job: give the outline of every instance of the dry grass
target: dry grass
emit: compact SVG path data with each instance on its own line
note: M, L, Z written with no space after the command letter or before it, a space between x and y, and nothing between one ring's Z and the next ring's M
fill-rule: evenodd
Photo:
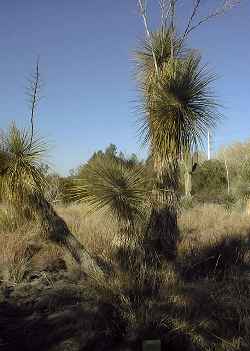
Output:
M217 276L219 272L235 265L249 264L250 222L250 216L243 212L234 211L229 212L219 205L204 205L186 211L181 214L179 219L179 223L182 235L182 239L179 246L179 261L185 272L193 278L200 274L204 276L208 274Z
M67 264L69 269L77 269L71 258L59 247L48 242L43 242L39 237L39 228L36 224L16 221L11 214L2 208L0 214L0 226L1 246L0 267L0 279L11 283L16 284L24 280L30 271L34 272L58 270ZM58 207L56 211L63 217L70 229L93 255L108 262L112 260L114 253L121 244L119 237L116 235L117 231L116 223L112 219L106 220L106 216L100 213L97 215L90 215L87 207L73 205L69 207Z
M182 212L179 218L179 223L183 239L188 241L193 240L197 240L204 242L221 239L222 237L234 235L239 236L248 236L250 233L250 216L246 212L234 211L230 212L220 205L208 204L206 205L201 205Z
M36 272L45 271L51 269L55 269L58 264L58 260L62 259L64 254L61 249L49 243L43 242L39 237L39 227L37 227L35 223L22 222L13 220L12 214L3 209L2 208L0 216L1 255L0 256L0 281L7 282L14 285L28 280L30 275L38 274Z
M178 257L176 263L159 266L153 261L145 260L144 251L139 247L125 247L119 237L117 225L103 214L88 215L88 209L80 206L61 207L57 209L74 233L92 254L110 263L114 267L108 280L79 282L80 274L76 279L76 284L83 284L85 291L94 291L94 298L97 304L110 307L115 312L117 325L111 333L120 333L129 339L138 337L160 335L164 340L169 350L179 339L193 345L195 350L248 350L250 346L250 316L249 286L248 282L250 271L249 249L250 217L238 211L227 212L222 206L206 205L183 211L178 218L182 235L178 251ZM73 270L76 266L61 249L50 244L34 241L38 233L38 228L31 224L25 224L17 228L4 227L4 220L0 226L1 243L0 272L3 280L16 284L25 281L30 271L49 274L46 280L50 281L49 273L64 269ZM63 288L58 295L55 291L56 299L62 299ZM58 283L54 282L48 285L54 291ZM84 303L81 296L79 303ZM124 249L129 251L124 253Z
M78 238L91 253L100 257L108 259L112 256L114 249L120 245L120 241L117 235L117 226L113 219L109 217L107 218L104 213L91 214L86 206L80 205L72 205L67 207L58 207L57 210L59 214L63 217L70 229Z
M181 232L181 240L178 251L180 261L188 267L208 258L209 250L217 247L221 250L221 243L225 242L229 246L230 239L242 242L248 243L250 234L250 217L245 213L237 211L228 212L220 205L203 205L181 212L179 218L179 224ZM65 260L67 265L71 267L75 265L70 258L58 247L49 243L44 243L37 239L39 235L39 230L34 224L26 223L18 226L2 209L0 220L1 250L0 263L1 271L5 272L5 279L14 275L10 272L6 275L6 271L19 271L17 278L8 278L19 282L26 274L21 274L26 264L35 271L48 270L53 270L53 266L60 268L60 260ZM58 207L57 211L64 219L72 231L92 254L117 267L123 259L125 266L140 265L140 274L143 275L143 269L148 275L149 269L145 264L141 265L141 258L144 254L139 250L138 252L124 253L124 245L118 232L118 225L104 214L89 214L88 207L72 205L67 207ZM248 262L250 258L248 250L244 254L244 259ZM127 263L128 255L136 257L137 262L133 259ZM124 276L123 281L127 281Z
M26 244L29 240L31 235L31 229L29 225L24 225L20 228L16 230L16 226L10 224L11 219L7 213L2 209L0 221L1 248L0 265L0 275L2 280L12 282L14 285L23 281L28 267L28 259L26 256L25 250Z

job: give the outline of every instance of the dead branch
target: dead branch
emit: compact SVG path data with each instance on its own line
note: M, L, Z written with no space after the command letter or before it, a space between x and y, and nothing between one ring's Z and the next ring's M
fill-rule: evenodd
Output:
M162 39L161 37L162 43L162 49L161 53L163 56L164 42L163 44L164 38L164 33L167 27L168 20L170 16L171 4L171 0L165 1L167 0L159 0L159 3L161 11L161 23Z
M170 17L170 21L171 39L171 57L173 60L174 56L174 46L175 28L175 20L176 4L176 0L171 0L170 3L170 13L171 11Z
M197 15L198 15L199 9L202 3L202 0L193 0L193 9L191 14L187 21L187 25L180 38L179 50L181 50L184 42L190 33L202 24L212 19L225 14L229 10L240 4L241 0L223 0L221 5L216 9L212 11L206 16L199 19ZM167 26L167 23L169 19L169 27L171 31L171 57L175 56L174 55L174 46L175 26L176 8L176 4L179 0L159 0L159 3L161 11L161 25L163 32ZM152 36L149 30L146 9L146 0L138 0L139 5L144 24L146 35L148 38L151 47L155 68L157 75L159 75L156 57L153 47L152 40ZM194 23L194 22L196 17L198 22Z
M199 5L200 7L201 0L195 0L192 13L188 21L187 27L186 28L181 39L180 44L180 48L181 48L184 42L184 41L188 34L193 21L198 11Z
M146 5L145 0L138 0L139 5L144 24L146 34L148 38L151 48L153 58L155 69L157 76L159 76L159 74L157 62L154 50L153 45L151 34L149 30L148 21L147 22Z
M193 24L194 19L196 16L201 3L201 0L195 0L192 13L188 21L188 23L186 28L182 36L181 41L181 45L182 47L183 43L189 34L198 27L202 24L216 17L223 15L228 11L239 4L241 0L224 0L222 6L218 7L216 10L212 11L206 16L205 16L199 20L196 24Z
M161 9L161 26L163 30L164 26L165 10L166 4L165 0L159 0L159 4Z
M167 27L167 22L170 15L171 5L171 0L165 1L167 0L159 0L159 2L161 13L161 26L163 30Z
M40 96L39 96L41 84L40 74L39 67L39 57L37 60L35 72L32 76L30 82L29 92L28 94L30 98L31 107L30 116L31 132L30 143L29 147L31 147L34 135L34 123L35 113Z

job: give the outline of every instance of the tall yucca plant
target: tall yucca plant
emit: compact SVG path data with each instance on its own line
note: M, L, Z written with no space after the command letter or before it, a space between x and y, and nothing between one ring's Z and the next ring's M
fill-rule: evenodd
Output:
M122 161L104 157L99 157L93 162L87 165L85 169L85 177L79 180L73 191L73 196L80 201L86 202L90 207L91 212L101 210L114 217L127 234L130 234L138 220L142 219L144 214L145 203L147 195L146 186L146 182L143 168L132 168L125 165Z
M146 87L144 91L144 110L146 115L142 124L142 132L144 133L146 141L149 142L154 155L158 155L161 159L174 158L179 158L182 152L200 143L208 128L213 128L218 114L214 111L217 105L213 97L209 88L215 77L207 72L205 68L201 66L201 57L193 53L184 58L180 59L170 59L163 67L160 77L151 82L150 92Z
M138 55L139 85L142 96L143 117L141 121L140 130L144 137L145 142L149 144L151 156L153 161L156 178L153 193L153 204L150 222L148 227L147 238L155 247L167 257L171 257L175 251L178 237L177 216L176 212L178 201L179 173L179 160L183 152L186 152L199 143L208 127L213 127L218 116L216 112L216 103L210 91L210 83L214 80L214 76L207 73L206 69L201 66L201 58L197 54L189 52L182 56L172 57L170 36L163 34L152 35L152 42L151 51L160 52L162 47L169 47L169 51L165 49L165 55L158 64L158 72L153 72L153 57L148 48L148 42ZM162 36L160 41L157 36ZM151 59L151 65L147 62ZM145 54L148 59L145 61Z
M34 133L31 134L27 131L18 129L13 123L7 133L3 134L0 140L0 176L1 192L3 197L14 210L16 215L29 216L34 216L38 221L46 238L66 248L72 255L82 266L84 271L88 274L95 272L102 273L95 261L88 253L83 246L70 231L63 219L55 212L52 206L46 199L44 195L44 191L47 185L47 181L43 174L41 167L41 159L46 149L44 142L40 139L35 138Z

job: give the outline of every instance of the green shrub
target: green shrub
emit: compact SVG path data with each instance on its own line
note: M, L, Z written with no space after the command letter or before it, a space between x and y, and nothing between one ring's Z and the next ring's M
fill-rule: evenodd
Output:
M192 193L197 200L204 203L208 202L219 203L223 203L227 192L227 183L226 172L225 167L222 161L216 160L210 160L204 162L199 166L194 173L192 179L193 182Z

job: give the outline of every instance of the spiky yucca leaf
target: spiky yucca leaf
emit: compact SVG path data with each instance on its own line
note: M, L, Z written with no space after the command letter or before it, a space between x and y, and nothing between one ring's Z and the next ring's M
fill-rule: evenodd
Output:
M215 77L207 72L205 68L201 66L201 57L193 53L187 57L180 59L171 59L165 63L161 71L160 79L156 79L151 82L150 91L146 85L144 90L145 100L144 105L145 115L141 127L141 131L144 135L145 141L150 143L152 154L163 160L167 158L179 158L183 150L188 150L194 145L200 143L208 128L214 127L217 119L219 116L216 110L217 105L209 89L211 83Z
M37 191L43 191L47 184L46 180L41 170L40 163L46 150L46 146L43 140L34 137L31 143L29 131L18 129L14 123L13 123L7 132L1 136L0 143L0 167L1 189L2 194L5 199L13 204L20 204L28 192Z
M142 216L144 203L146 196L146 181L143 175L143 169L131 169L119 161L109 158L100 157L93 163L86 166L86 175L84 179L80 179L73 190L73 195L76 199L88 203L92 211L104 210L109 212L120 221L132 223L137 218Z
M142 86L144 90L145 86L149 87L151 80L155 78L156 76L155 66L153 58L152 49L154 52L159 73L163 69L164 64L168 62L171 56L171 31L166 29L152 33L151 37L152 41L150 43L148 39L145 39L141 45L141 48L136 52L137 74L137 79ZM176 54L178 49L178 57L181 57L185 49L179 50L179 40L175 38L174 43L174 54Z

